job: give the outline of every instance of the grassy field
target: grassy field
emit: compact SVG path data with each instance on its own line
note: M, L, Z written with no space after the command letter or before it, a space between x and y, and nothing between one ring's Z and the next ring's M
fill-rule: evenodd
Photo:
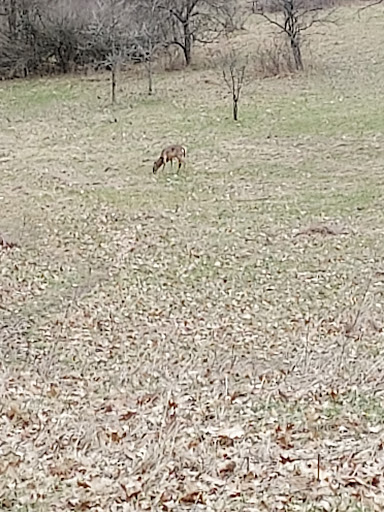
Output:
M0 83L0 232L20 247L0 252L0 509L13 511L135 511L139 510L274 511L365 511L384 510L384 361L383 357L384 231L384 9L380 7L360 12L348 7L337 12L338 23L321 27L310 40L310 70L300 76L250 81L241 100L239 124L232 123L229 99L216 72L200 68L156 75L156 94L148 99L145 78L136 72L122 76L115 108L110 106L108 76L54 78ZM153 177L152 164L165 144L176 142L188 146L188 166L178 175L169 168ZM252 48L262 32L253 20L250 32L235 36Z

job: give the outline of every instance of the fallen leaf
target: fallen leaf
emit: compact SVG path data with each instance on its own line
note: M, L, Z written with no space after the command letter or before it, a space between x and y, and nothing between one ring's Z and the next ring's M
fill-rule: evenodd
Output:
M78 480L77 483L78 487L86 488L90 488L92 486L88 484L88 483L84 481Z
M137 411L131 410L130 410L119 416L119 420L122 421L129 421L132 417L136 415Z
M194 491L189 492L180 498L180 502L183 503L204 504L203 496L202 491L198 490L194 490Z
M123 490L125 495L126 501L128 501L135 497L137 497L140 493L142 488L141 484L137 481L131 481L133 482L124 483L120 482L120 485Z
M228 460L226 461L218 467L218 470L219 474L223 476L231 473L235 470L236 464L235 462L231 460Z

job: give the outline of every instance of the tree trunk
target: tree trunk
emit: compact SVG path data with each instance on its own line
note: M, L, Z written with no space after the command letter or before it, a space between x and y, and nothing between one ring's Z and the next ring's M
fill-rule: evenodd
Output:
M238 98L237 96L233 96L233 117L234 121L237 121L238 119Z
M189 19L184 23L183 27L184 33L184 47L183 49L185 58L186 66L188 66L191 64L192 56L192 37L190 31Z
M113 63L111 69L111 96L112 102L114 105L116 98L116 93L115 95L116 87L116 65L117 64Z
M153 81L152 58L149 58L149 59L147 63L148 79L148 95L152 95L153 93Z
M298 40L294 38L291 38L291 47L295 63L296 70L298 71L302 71L303 69L303 65L301 51L300 44Z

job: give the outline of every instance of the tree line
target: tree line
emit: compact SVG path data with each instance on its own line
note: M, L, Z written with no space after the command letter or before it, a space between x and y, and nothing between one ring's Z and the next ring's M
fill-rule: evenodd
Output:
M196 42L206 43L211 41L229 28L236 16L236 0L0 0L0 76L8 78L53 72L65 73L87 66L92 66L96 68L113 66L115 60L143 62L153 60L159 51L172 47L179 47L188 66L192 61L193 47Z
M110 0L0 0L0 78L24 77L37 74L66 73L90 67L94 69L107 68L114 74L120 64L126 62L144 62L148 70L150 93L152 88L152 64L160 53L177 47L182 55L186 66L192 64L194 45L208 43L219 37L242 27L248 15L262 16L280 30L291 46L296 70L302 69L301 41L304 32L324 19L324 7L334 0Z

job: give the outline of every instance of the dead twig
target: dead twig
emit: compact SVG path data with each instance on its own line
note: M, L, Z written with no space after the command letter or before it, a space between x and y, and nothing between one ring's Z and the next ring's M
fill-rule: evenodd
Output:
M332 236L345 235L350 233L346 228L341 228L334 226L330 226L324 225L318 224L320 225L313 225L308 228L301 230L294 235L294 237L305 235L310 236L310 235L319 234L323 236Z

